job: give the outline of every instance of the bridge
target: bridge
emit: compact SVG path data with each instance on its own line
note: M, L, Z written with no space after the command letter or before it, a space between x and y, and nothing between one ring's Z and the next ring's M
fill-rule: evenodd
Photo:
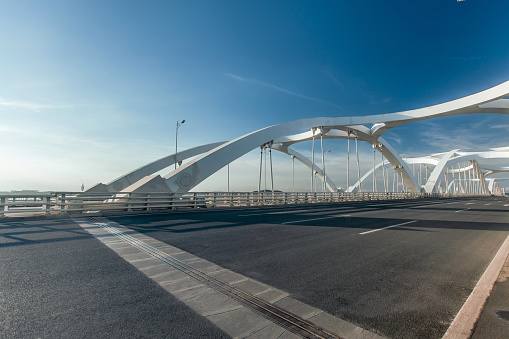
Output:
M44 195L0 196L0 306L0 337L84 337L337 338L499 338L508 334L509 200L501 183L509 169L509 147L493 148L474 152L458 149L416 157L403 156L381 136L391 128L418 121L459 114L509 114L509 81L483 92L435 106L404 112L362 117L303 119L271 126L231 140L198 146L158 159L105 184L99 184L84 192L53 192ZM223 167L254 149L261 150L257 192L193 192L193 188ZM281 152L307 167L308 192L277 192L271 179L270 190L262 188L262 170L268 157L271 166L272 151ZM346 185L343 189L333 182L325 167L323 139L343 139L347 142ZM360 142L368 142L373 148L373 166L361 174L357 149ZM299 153L293 145L312 141L311 158ZM172 166L167 175L156 174Z
M279 124L246 134L230 141L212 143L192 148L164 157L130 172L106 184L97 184L86 192L147 192L186 193L234 160L255 149L260 148L260 170L258 191L262 190L262 167L268 151L270 160L271 191L275 191L272 176L272 150L281 152L302 163L309 169L310 192L316 192L315 178L320 179L321 192L336 192L340 190L349 193L362 192L377 192L376 177L377 171L385 193L398 190L414 193L450 193L503 194L498 183L500 173L508 172L509 147L487 149L477 152L466 152L456 148L446 152L411 158L402 157L390 143L381 136L387 131L402 125L424 120L464 114L487 114L509 114L509 81L487 90L459 99L429 107L413 110L380 115L302 119ZM347 139L346 189L339 189L325 171L323 139ZM358 142L368 142L373 148L373 168L361 176L359 165ZM292 146L305 141L312 141L311 160L297 151ZM352 156L357 168L350 164L351 144L355 143L356 155ZM176 163L180 165L163 176L155 174L168 168L172 168ZM371 189L362 183L372 177ZM377 151L382 157L378 165L375 160ZM318 141L320 145L318 161L315 157ZM422 170L426 179L420 174Z

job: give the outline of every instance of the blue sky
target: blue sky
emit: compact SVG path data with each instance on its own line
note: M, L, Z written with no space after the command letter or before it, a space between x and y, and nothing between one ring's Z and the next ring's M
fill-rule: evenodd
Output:
M19 1L3 1L0 13L0 149L2 164L0 171L0 191L17 189L76 190L84 183L88 187L98 182L107 182L139 166L173 152L176 120L187 120L179 131L179 149L216 141L229 140L270 125L307 117L369 115L424 107L475 93L509 80L509 22L506 17L509 7L508 1L451 0L411 1L107 1ZM494 146L507 146L509 117L500 115L472 116L446 118L407 125L388 132L385 136L400 153L417 155L457 148L480 150ZM256 158L244 158L231 167L239 172L257 165ZM219 173L201 190L220 190L225 179ZM345 148L338 142L329 156L338 161ZM461 136L470 130L476 130L471 140L463 142ZM241 184L244 179L237 175L236 190L251 190ZM282 172L289 163L280 163Z

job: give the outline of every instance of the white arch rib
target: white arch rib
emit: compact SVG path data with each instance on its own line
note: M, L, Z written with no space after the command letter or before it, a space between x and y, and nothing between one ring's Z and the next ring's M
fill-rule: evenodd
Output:
M107 184L98 184L86 191L88 192L119 192L152 174L160 171L175 164L176 160L175 154L171 154L171 155L161 158L123 175L118 178L113 180ZM194 156L202 154L211 150L225 143L226 142L217 142L196 147L182 151L178 153L178 158L180 161L185 160Z
M179 153L179 160L200 154L197 158L164 176L164 181L171 192L187 192L214 173L236 159L265 143L272 141L281 145L283 150L293 143L309 140L312 132L290 135L299 131L322 127L326 132L323 138L346 138L346 131L354 131L360 140L366 141L379 149L391 164L401 169L401 173L404 182L410 192L420 192L417 182L407 164L390 145L380 136L386 131L397 126L417 121L435 118L462 114L485 113L509 114L509 99L501 99L509 95L509 80L499 85L478 93L466 97L429 107L401 112L368 116L344 117L321 117L297 120L284 123L264 128L224 143L217 143L201 146ZM142 179L148 180L147 176L175 163L174 154L140 168L117 179L104 186L110 191L117 191L129 186ZM445 159L443 164L438 163L425 186L425 192L434 190L438 178L447 164ZM306 158L301 155L297 158L308 166ZM335 185L327 179L327 185L329 189L335 188ZM321 173L321 169L315 166L316 172ZM371 129L363 125L372 125Z
M301 130L309 129L321 126L339 129L352 128L359 130L367 128L361 125L370 124L375 124L371 130L362 137L365 141L367 136L375 140L381 141L380 135L387 129L407 123L439 117L462 114L483 113L496 113L509 114L509 100L497 100L509 95L509 81L487 90L459 99L437 105L409 111L369 116L326 118L315 118L296 120L268 127L248 134L226 143L188 163L165 177L166 183L172 192L187 192L216 171L248 152L267 142ZM410 191L418 191L415 179L407 166L395 152L391 155L387 154L388 160L392 163L399 162L403 170L403 180ZM382 150L388 148L386 141Z
M279 144L274 143L271 148L294 157L310 169L313 169L317 176L323 181L324 179L324 174L322 169L320 168L306 157L297 151L286 146ZM337 192L337 187L334 183L330 178L330 176L325 176L326 186L329 192Z

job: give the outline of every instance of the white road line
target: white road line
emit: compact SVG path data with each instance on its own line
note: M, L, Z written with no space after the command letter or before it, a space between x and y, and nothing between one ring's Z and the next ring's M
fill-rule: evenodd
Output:
M509 206L509 204L504 204L505 207Z
M471 203L467 203L464 205L471 205L475 203L469 202Z
M426 204L428 205L424 205L409 207L409 209L418 208L422 208L429 207L434 205L436 204Z
M460 201L453 201L455 202L443 203L438 202L437 204L445 205L448 204L453 204L460 203Z
M456 213L459 212L463 211L470 210L470 208L468 208L464 209L455 211Z
M458 313L443 337L447 339L450 338L469 338L476 322L491 291L509 253L509 236L507 236L504 242L468 298L463 306Z
M352 216L350 215L335 215L337 216L332 216L317 218L302 220L292 221L280 223L283 224L288 224L304 222L319 220L335 218L346 217Z
M487 204L484 205L486 206L491 205L491 203L487 203Z
M411 208L420 208L427 207L435 205L442 205L453 204L458 203L456 200L455 202L443 203L439 202L435 202L424 205L416 206L408 207Z
M402 223L395 225L385 227L368 231L360 233L358 234L363 235L379 231L390 228L392 228L408 224L413 223L418 221L416 220L412 220L414 221L410 221Z

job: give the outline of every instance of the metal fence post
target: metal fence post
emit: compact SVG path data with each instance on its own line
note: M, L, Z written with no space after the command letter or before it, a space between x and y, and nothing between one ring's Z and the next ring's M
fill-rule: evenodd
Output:
M6 201L6 198L5 197L1 197L0 200L1 207L0 212L0 217L4 217L4 212L8 210L8 206L5 205Z
M60 213L61 213L65 214L66 212L67 207L65 197L65 193L61 193L60 198Z
M46 196L47 197L43 197L43 203L42 208L45 212L45 214L50 214L50 197Z

